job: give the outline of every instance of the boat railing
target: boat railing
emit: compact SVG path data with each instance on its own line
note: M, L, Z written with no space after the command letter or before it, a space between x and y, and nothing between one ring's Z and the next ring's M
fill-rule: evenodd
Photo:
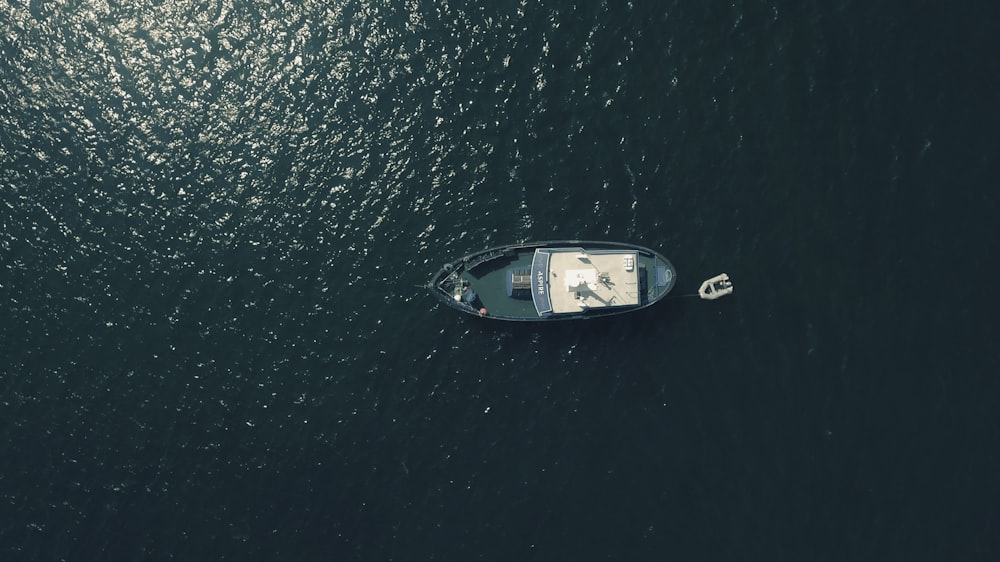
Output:
M508 256L512 253L509 249L504 248L473 256L465 261L465 266L468 271L484 263L501 257Z

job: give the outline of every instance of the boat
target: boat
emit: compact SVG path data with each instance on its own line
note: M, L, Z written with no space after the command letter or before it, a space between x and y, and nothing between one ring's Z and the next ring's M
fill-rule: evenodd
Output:
M699 289L698 293L701 298L705 300L714 300L726 295L732 294L734 289L732 282L726 273L722 273L703 282Z
M486 249L447 263L435 274L427 285L437 300L449 307L476 316L509 321L549 321L589 319L625 313L645 308L664 298L676 284L676 270L668 259L654 250L633 244L595 241L562 240L516 244Z

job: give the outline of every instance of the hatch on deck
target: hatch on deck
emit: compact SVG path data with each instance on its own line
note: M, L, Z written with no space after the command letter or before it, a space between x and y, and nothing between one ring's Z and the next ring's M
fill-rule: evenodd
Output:
M508 269L505 276L506 282L506 293L508 297L520 299L531 299L531 272L530 268L515 268L513 269Z

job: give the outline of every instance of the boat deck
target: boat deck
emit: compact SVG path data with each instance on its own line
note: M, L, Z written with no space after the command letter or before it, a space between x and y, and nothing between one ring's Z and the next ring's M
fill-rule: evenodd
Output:
M478 293L482 305L494 316L529 317L538 317L537 311L531 299L517 299L506 296L506 280L504 275L506 268L531 268L533 252L520 252L516 257L497 259L492 263L470 269L462 275Z

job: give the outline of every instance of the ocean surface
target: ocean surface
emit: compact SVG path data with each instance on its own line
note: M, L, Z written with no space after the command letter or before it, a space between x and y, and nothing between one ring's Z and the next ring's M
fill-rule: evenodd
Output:
M986 2L793 1L486 1L3 0L0 4L0 561L470 561L845 561L1000 560L1000 339L999 314L1000 5ZM579 324L515 325L468 317L438 305L421 286L445 261L495 244L561 238L624 240L661 250L679 269L678 296L723 270L735 281L735 294L715 303L677 297L635 314Z

